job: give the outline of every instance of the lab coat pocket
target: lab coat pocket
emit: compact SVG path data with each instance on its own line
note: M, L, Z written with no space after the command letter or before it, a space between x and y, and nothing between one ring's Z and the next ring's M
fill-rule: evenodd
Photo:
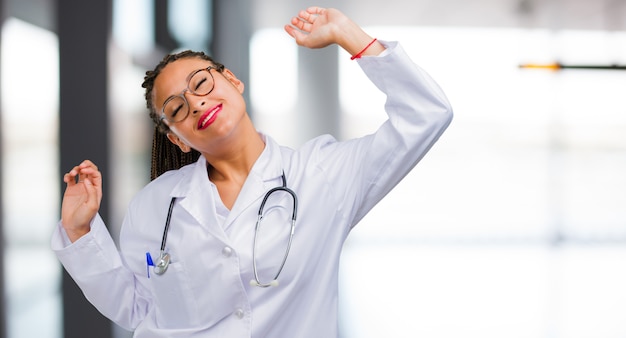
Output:
M160 328L165 328L170 329L174 328L187 327L198 322L198 308L197 303L189 282L189 277L185 268L181 262L172 262L165 273L161 275L152 274L150 279L152 283L153 295L155 300L157 324Z

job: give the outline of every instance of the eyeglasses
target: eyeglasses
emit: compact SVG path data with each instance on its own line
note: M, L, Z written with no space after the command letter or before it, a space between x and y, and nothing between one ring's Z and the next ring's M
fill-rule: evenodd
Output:
M190 109L184 93L188 92L196 96L206 96L214 89L215 83L211 70L211 69L215 69L221 72L224 67L209 66L209 67L192 72L188 77L187 88L177 95L169 97L164 104L161 113L161 120L166 120L170 123L176 123L182 121L188 116Z

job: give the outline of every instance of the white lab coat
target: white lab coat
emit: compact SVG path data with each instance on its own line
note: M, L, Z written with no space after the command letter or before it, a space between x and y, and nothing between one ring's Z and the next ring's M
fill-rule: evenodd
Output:
M207 178L206 160L201 157L197 163L164 174L141 190L131 202L121 230L119 253L100 217L93 219L91 231L71 245L59 223L52 240L52 247L59 259L92 304L107 317L141 337L337 337L338 268L343 244L351 228L407 174L432 146L451 121L452 111L443 93L433 80L413 63L398 44L384 42L388 48L382 56L361 58L357 61L374 84L388 96L385 109L390 118L374 134L340 143L328 135L313 139L296 151L282 146L263 134L266 147L252 169L231 211L225 209L214 186ZM248 284L253 277L252 248L254 229L261 200L268 190L280 185L283 171L287 180L287 186L297 193L299 204L294 239L277 287L261 288ZM283 257L290 225L291 199L276 194L265 207L269 219L263 222L257 252L257 263L262 281L273 279ZM177 198L167 239L166 251L170 253L172 261L166 273L158 277L146 264L147 251L155 261L158 257L168 207L172 196Z

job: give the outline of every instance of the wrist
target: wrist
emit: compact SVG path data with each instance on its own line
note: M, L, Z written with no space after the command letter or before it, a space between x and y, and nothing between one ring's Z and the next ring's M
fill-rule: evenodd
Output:
M74 227L63 227L70 241L73 243L85 235L90 232L90 227L91 226L87 225L86 226Z
M377 41L377 38L374 38L370 43L366 45L364 49L363 49L359 52L358 53L353 55L350 59L353 60L360 58L364 55L366 55L367 50Z
M353 23L343 29L341 36L341 40L338 44L348 53L351 55L351 59L359 58L362 56L368 56L379 55L385 48L377 39L369 35L358 26Z

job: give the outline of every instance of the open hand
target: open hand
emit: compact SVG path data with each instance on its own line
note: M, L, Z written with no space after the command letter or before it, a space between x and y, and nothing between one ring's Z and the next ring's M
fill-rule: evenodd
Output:
M90 223L99 209L102 197L102 178L97 166L87 159L80 164L72 168L69 172L64 175L63 180L67 184L62 203L61 217L61 221L72 243L90 230Z
M301 10L296 17L291 18L291 25L285 25L285 31L295 39L297 44L309 48L322 48L336 42L340 34L341 26L349 22L349 20L344 14L337 10L332 8L309 7L305 10Z
M360 27L340 11L332 8L310 7L305 10L301 10L298 15L292 18L289 25L284 26L285 31L294 38L297 44L304 47L313 48L322 48L333 44L337 44L351 55L359 54L359 58L361 55L379 55L385 48L380 42L375 40Z

